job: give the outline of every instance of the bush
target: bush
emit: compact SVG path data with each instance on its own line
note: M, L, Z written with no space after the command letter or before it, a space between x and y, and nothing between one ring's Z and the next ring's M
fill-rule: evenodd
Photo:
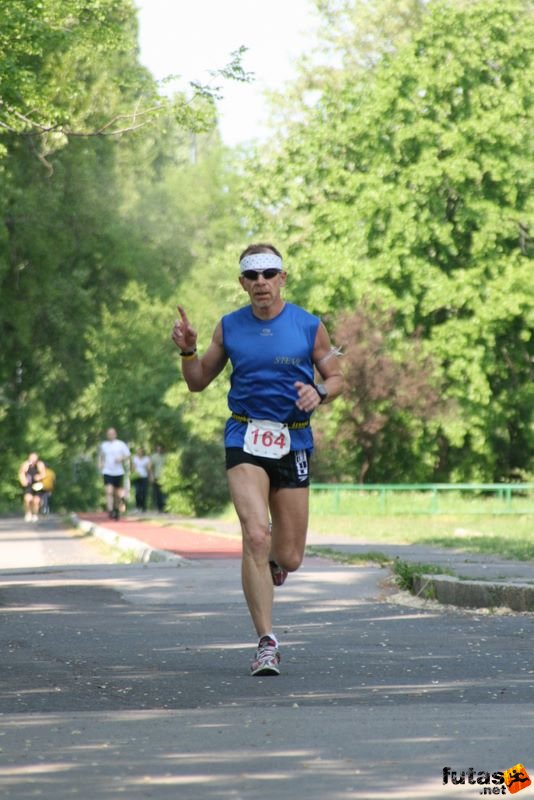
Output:
M192 437L177 453L168 455L162 478L162 485L167 498L167 510L178 514L202 516L219 512L228 504L229 496L225 472L223 451L220 443L208 443Z
M54 512L63 511L76 511L95 510L103 500L104 492L101 476L99 474L94 460L88 457L80 457L74 460L61 462L49 465L56 471L56 485L52 496L51 507Z

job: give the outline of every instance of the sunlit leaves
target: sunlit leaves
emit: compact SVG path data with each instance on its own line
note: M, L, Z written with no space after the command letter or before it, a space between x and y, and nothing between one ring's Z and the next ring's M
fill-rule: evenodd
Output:
M526 468L529 436L524 392L517 385L528 379L527 318L534 293L532 262L533 106L532 102L534 21L530 2L515 0L506 4L495 1L422 3L403 32L387 46L376 29L376 57L365 68L348 54L349 40L361 47L356 23L370 24L359 2L322 3L343 56L342 65L324 77L316 108L301 110L305 121L295 123L258 176L268 218L276 215L280 240L286 241L291 259L293 296L322 314L354 306L366 295L398 311L398 323L405 336L421 329L428 350L438 356L448 395L459 405L449 455L449 474L501 476ZM506 452L495 452L491 435L497 420L499 429L509 431ZM450 421L443 419L445 435Z

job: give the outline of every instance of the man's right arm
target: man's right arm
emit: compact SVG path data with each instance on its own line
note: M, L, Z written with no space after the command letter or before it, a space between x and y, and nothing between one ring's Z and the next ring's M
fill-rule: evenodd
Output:
M172 339L182 354L182 373L190 391L195 392L200 392L221 372L227 361L227 356L224 349L221 321L216 327L210 345L202 357L197 354L197 332L191 325L182 306L177 306L181 318L176 320L172 333Z
M188 357L182 357L182 372L188 387L191 392L199 392L206 388L223 369L227 361L227 356L224 350L222 338L222 324L219 322L214 332L211 342L203 356L199 357L196 353L194 358Z

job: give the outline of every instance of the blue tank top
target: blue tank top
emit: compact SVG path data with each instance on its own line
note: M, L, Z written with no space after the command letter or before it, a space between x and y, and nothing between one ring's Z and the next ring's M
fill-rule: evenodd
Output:
M222 317L223 345L233 367L228 402L230 411L248 418L265 419L281 422L298 422L309 420L311 415L298 409L295 403L297 396L294 382L312 383L314 375L312 356L317 332L320 322L319 318L292 303L286 303L281 311L274 319L262 320L255 316L250 305ZM243 447L246 424L230 418L226 423L225 434L225 447ZM311 427L290 431L292 450L313 449L313 439Z

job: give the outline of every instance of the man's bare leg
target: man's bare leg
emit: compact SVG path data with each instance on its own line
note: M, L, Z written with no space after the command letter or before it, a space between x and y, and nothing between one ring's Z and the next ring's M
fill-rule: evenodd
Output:
M112 514L114 505L114 488L112 484L106 484L105 487L106 506L108 513Z
M34 519L38 517L40 509L41 502L41 498L38 494L33 497L33 503L32 507L33 515Z
M271 489L270 496L270 508L272 519L272 534L270 558L282 567L290 572L296 571L302 563L305 548L309 513L309 490L307 486L303 488L293 488Z
M30 493L26 493L23 498L24 502L25 520L28 521L32 518L32 502L33 498Z
M269 478L262 468L249 464L240 464L227 471L228 482L233 502L240 521L243 539L242 574L242 584L245 597L258 637L272 632L273 587L269 566L269 556L271 541L268 512Z
M115 509L121 513L126 513L126 508L125 491L124 487L115 487Z

